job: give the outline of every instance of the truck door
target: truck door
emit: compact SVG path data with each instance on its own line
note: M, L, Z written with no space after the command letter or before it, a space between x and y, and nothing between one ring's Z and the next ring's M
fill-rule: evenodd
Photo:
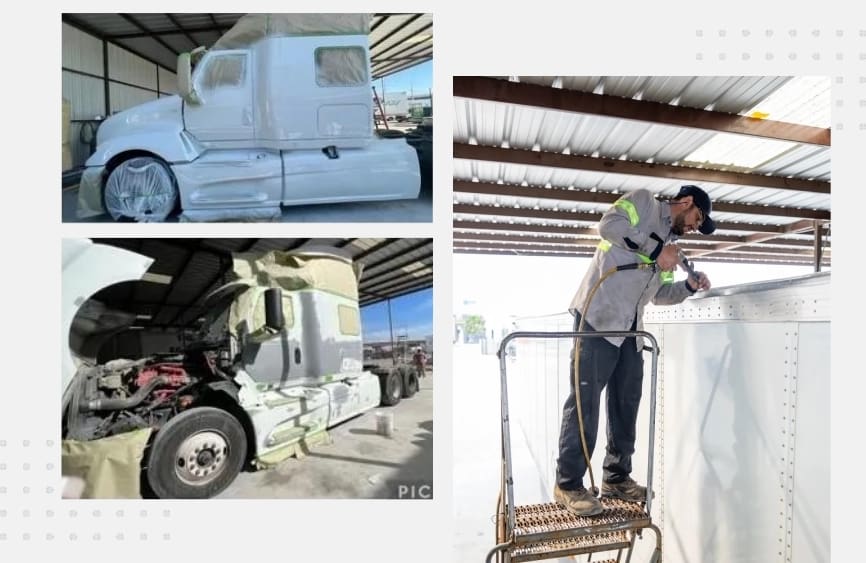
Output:
M301 374L300 370L301 354L297 337L298 331L295 325L296 313L291 293L284 290L282 296L285 327L278 335L256 342L254 337L249 338L241 351L241 361L249 375L258 383L282 385L291 384L289 378L298 378ZM256 294L251 314L247 322L254 333L264 318L264 288L261 288Z
M250 58L250 52L243 50L227 50L223 51L213 51L205 55L195 72L193 80L194 88L202 103L195 105L186 102L184 108L185 126L188 131L201 141L235 141L250 140L254 138L252 78L253 69Z

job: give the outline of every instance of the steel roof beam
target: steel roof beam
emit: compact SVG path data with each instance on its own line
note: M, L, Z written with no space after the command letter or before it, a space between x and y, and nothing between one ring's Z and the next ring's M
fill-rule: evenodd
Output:
M517 149L508 149L453 142L453 158L576 170L657 178L674 179L684 181L717 183L778 189L813 193L830 194L830 182L754 174L748 174L666 164L636 162L607 158L565 154Z
M596 229L571 229L567 227L523 225L515 225L487 223L459 222L455 221L453 235L455 239L462 238L509 236L524 236L526 235L500 234L501 231L522 232L537 234L586 235L597 241L598 235ZM705 246L709 244L724 242L746 243L746 237L735 235L709 235L691 234L680 237L679 242L692 242L701 243ZM785 239L777 237L758 243L751 243L772 246L813 247L813 241ZM551 237L557 239L580 241L582 239L572 236ZM534 237L528 234L527 239L537 238L543 240L548 237ZM584 237L582 240L591 240ZM830 244L825 244L826 248Z
M146 61L170 72L176 72L176 69L172 69L155 59L124 45L120 44L116 42L117 36L107 36L101 31L81 20L69 14L62 14L62 21L67 24L79 30L105 42L116 46L134 54L140 57ZM105 75L105 88L108 89L110 78ZM104 53L104 64L107 64L107 54Z
M386 263L402 257L425 246L432 244L432 239L421 239L419 242L412 245L393 255L384 258L376 262L364 265L365 270L373 269ZM420 259L418 258L414 258L405 263L412 263L410 262ZM392 265L390 269L395 269L403 266L396 266ZM410 239L399 239L402 240L412 240Z
M374 49L385 41L393 36L424 15L423 13L419 13L414 15L401 24L396 27L369 47L370 54Z
M538 244L558 244L574 246L584 246L595 247L600 240L598 237L588 238L561 237L551 236L535 236L489 233L477 233L453 232L453 241L473 241L518 242ZM695 250L714 249L713 243L717 242L712 236L701 239L696 238L689 240L681 239L676 243L682 248ZM733 238L741 238L743 243L749 248L756 248L755 252L784 252L785 247L773 246L771 241L765 242L745 243L745 237L729 237ZM806 251L813 246L813 242L803 241L796 241L797 244L786 245L800 251Z
M173 53L176 58L180 53L158 36L154 35L145 27L129 14L119 13L118 15L147 34L150 37L166 49Z
M424 285L417 287L413 287L399 292L389 296L390 297L367 301L360 304L362 307L372 305L389 299L391 300L432 287L432 283Z
M411 257L408 259L393 265L387 268L373 276L368 278L362 278L362 283L368 286L372 280L376 280L381 281L382 277L389 275L415 262L422 262L433 257L433 252L428 253L417 257Z
M581 252L595 253L595 245L587 244L575 244L571 245L512 242L496 242L461 240L455 240L452 248L477 248L519 250L532 250L563 251L571 249ZM810 259L812 255L811 250L737 247L742 252L737 255L752 255L799 256ZM681 246L687 250L694 248L693 243ZM727 254L733 251L725 249L714 251Z
M181 28L177 23L178 29L164 30L145 32L127 33L117 34L106 36L109 38L119 40L144 38L153 37L153 38L171 35L177 35L182 34L186 35L194 33L218 33L222 34L228 28L225 26L211 26L189 27Z
M458 77L453 78L453 96L523 105L554 110L587 114L673 126L736 134L820 146L830 146L831 129L755 118L721 112L677 106L666 103L629 99L616 96L589 93L538 85L514 82L486 77Z
M585 203L611 204L624 195L600 191L572 190L561 188L548 188L491 183L487 182L474 182L454 179L453 184L453 192L479 194L508 197L535 198ZM799 208L719 202L713 201L713 211L731 213L830 220L831 215L830 211Z
M169 20L174 25L175 25L190 42L193 46L193 49L200 45L180 23L176 18L169 13L164 14Z
M751 244L768 241L778 237L778 234L757 232L751 235L747 235L744 242L740 243L721 243L716 245L711 249L686 253L690 257L694 257L707 255L720 251L725 251ZM793 234L813 231L815 227L815 221L803 220L783 227L783 231L779 234Z
M468 204L453 204L453 213L510 217L533 218L567 221L583 221L596 223L601 219L602 213L589 213L544 209L534 209L472 205ZM764 233L787 234L784 226L749 223L716 222L717 229Z

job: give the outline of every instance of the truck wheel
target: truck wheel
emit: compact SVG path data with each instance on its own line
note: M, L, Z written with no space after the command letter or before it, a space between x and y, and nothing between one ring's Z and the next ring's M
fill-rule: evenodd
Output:
M154 493L160 498L209 498L224 490L235 478L241 469L246 455L247 441L243 428L238 420L226 411L211 407L198 407L186 411L171 419L158 431L152 444L146 470L148 482Z
M107 179L103 195L105 208L115 220L134 220L142 222L162 222L178 207L178 190L175 178L165 161L152 157L140 156L126 160L113 169Z
M410 398L416 394L419 389L419 381L416 372L408 372L405 377L405 383L403 393L403 398Z
M403 382L401 373L395 369L390 371L387 375L380 377L381 399L381 404L385 406L393 406L399 403L403 394Z

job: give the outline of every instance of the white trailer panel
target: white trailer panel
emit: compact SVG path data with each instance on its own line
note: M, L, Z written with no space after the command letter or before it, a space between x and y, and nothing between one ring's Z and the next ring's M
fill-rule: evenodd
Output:
M795 279L718 289L674 307L648 308L645 317L646 330L655 335L660 345L654 486L653 520L663 529L665 562L719 561L740 562L818 563L830 560L830 487L829 414L830 274L817 274ZM511 411L526 436L546 491L552 490L562 405L567 391L570 341L516 340L516 359L509 364ZM646 354L643 399L638 419L637 450L633 460L635 479L645 481L649 430L650 354ZM519 320L517 331L571 331L572 317L564 315ZM599 480L605 448L604 401L593 467ZM651 533L638 542L637 561L649 557ZM515 496L519 505L521 486L532 486L515 475Z

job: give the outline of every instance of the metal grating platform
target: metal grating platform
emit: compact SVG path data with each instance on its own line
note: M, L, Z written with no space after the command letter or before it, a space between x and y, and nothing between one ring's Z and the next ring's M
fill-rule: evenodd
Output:
M526 561L629 548L630 541L626 531L639 529L649 526L651 522L642 505L603 497L601 501L605 509L602 514L595 516L576 516L565 510L561 505L554 503L521 506L515 507L515 526L512 546L509 551L512 561Z
M516 546L510 549L511 562L531 561L606 551L612 551L629 548L630 542L626 531L617 532L578 537L571 539L560 539Z

